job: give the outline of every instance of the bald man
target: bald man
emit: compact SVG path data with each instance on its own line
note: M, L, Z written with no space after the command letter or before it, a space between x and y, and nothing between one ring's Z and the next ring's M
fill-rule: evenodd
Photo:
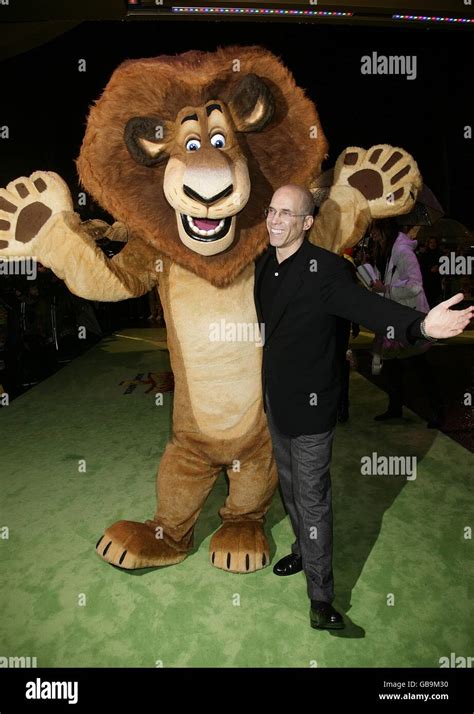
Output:
M343 617L332 605L334 594L332 563L333 540L330 465L340 386L340 372L336 344L336 331L340 317L362 325L382 335L391 327L392 337L414 344L417 340L432 340L459 335L474 315L474 308L454 311L448 308L464 298L461 293L442 303L426 314L398 304L360 287L355 281L346 259L307 241L306 234L313 224L314 203L310 191L299 186L287 185L277 189L265 211L270 244L256 263L254 295L259 322L264 325L262 380L264 400L283 499L295 536L291 551L274 566L273 572L280 576L287 576L304 570L310 602L310 626L319 629L339 629L344 627Z

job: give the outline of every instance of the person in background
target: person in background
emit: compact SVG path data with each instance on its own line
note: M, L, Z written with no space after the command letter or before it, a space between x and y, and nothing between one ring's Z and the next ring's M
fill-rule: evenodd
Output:
M374 281L371 289L389 299L422 312L428 312L430 307L423 289L423 281L419 264L415 252L417 241L412 239L401 230L396 220L389 218L374 222L370 235L376 244L376 264L384 279ZM409 369L413 369L417 376L418 383L422 386L431 408L431 416L427 424L428 428L441 428L445 418L444 405L439 386L430 363L426 357L426 350L431 344L409 345L378 335L375 341L375 349L380 350L386 376L389 401L386 411L374 417L378 422L402 417L404 398L404 372Z

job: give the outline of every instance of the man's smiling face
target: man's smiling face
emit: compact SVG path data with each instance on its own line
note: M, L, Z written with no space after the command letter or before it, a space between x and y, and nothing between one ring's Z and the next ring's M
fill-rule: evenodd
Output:
M306 231L311 227L313 221L311 208L305 190L295 186L283 186L274 193L268 210L267 221L267 228L271 245L279 249L285 249L292 245L302 243Z

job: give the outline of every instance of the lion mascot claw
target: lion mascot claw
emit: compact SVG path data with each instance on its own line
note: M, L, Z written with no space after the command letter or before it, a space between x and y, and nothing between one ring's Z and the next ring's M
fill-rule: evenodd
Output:
M89 300L116 301L141 295L158 285L165 318L175 389L172 437L161 458L157 479L157 509L153 519L142 523L123 520L109 526L95 548L105 561L125 569L168 565L182 561L192 548L194 527L202 507L223 466L228 470L229 494L220 512L222 524L210 541L210 561L215 567L244 574L263 568L270 562L269 545L262 526L278 481L261 395L261 342L212 338L213 325L257 325L254 297L254 261L268 244L263 212L276 188L289 183L307 186L316 191L327 144L315 106L277 57L260 47L228 47L212 53L193 51L177 56L125 61L113 74L102 95L91 109L77 165L81 183L97 202L113 216L125 248L111 260L96 246L92 233L74 212L70 192L58 174L40 171L13 181L0 192L0 257L33 255L63 279L72 292ZM414 160L401 149L380 145L366 151L355 147L345 150L336 163L333 182L308 239L335 253L358 242L373 218L409 212L422 181Z

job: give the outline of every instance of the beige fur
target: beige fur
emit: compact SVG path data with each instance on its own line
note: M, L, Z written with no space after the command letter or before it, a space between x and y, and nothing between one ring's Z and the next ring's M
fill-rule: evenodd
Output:
M209 438L234 439L246 434L256 419L258 412L262 407L260 394L261 346L253 294L254 267L250 265L227 289L217 288L192 273L177 265L172 265L169 275L169 311L172 322L180 336L180 345L183 361L186 366L185 378L188 385L190 402L189 406L200 432ZM236 336L250 339L232 342L234 325L240 329ZM220 336L231 339L221 342Z

